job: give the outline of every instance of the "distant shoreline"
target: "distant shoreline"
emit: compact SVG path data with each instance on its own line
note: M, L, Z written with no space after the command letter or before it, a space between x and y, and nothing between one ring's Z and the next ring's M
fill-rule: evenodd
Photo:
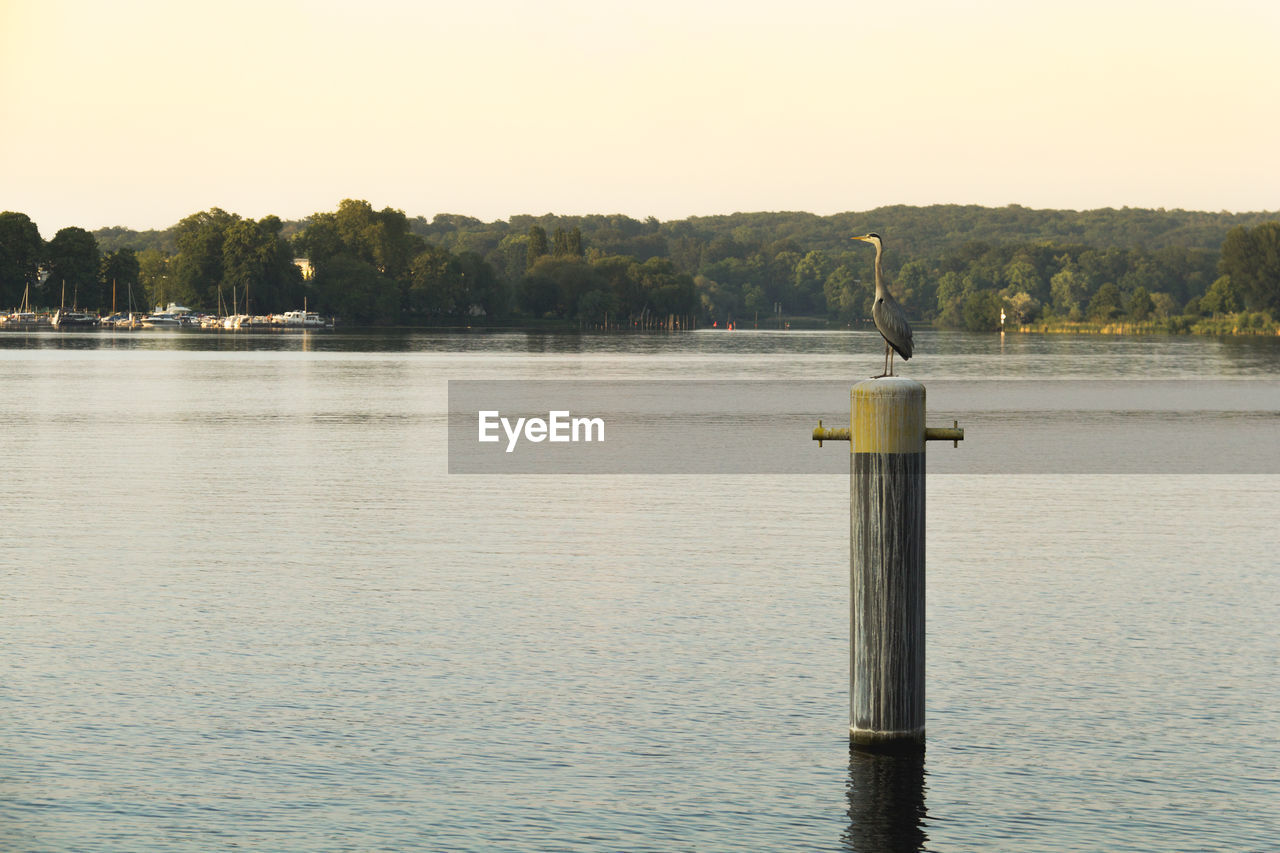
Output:
M336 323L337 330L344 332L518 332L540 334L633 334L707 332L853 331L874 332L875 328L871 321L847 323L811 316L798 316L765 322L735 321L731 327L700 322L674 328L592 324L558 318L515 318L411 324ZM1280 337L1280 322L1272 321L1268 315L1244 313L1213 318L1196 318L1181 316L1142 322L1076 322L1064 321L1009 324L1002 329L969 330L944 327L916 320L912 326L918 330L967 332L977 334L1107 335L1120 336ZM27 323L6 322L0 317L0 332L58 331L47 321ZM302 327L264 326L235 330L231 332L272 331L303 331ZM95 326L74 331L146 331L139 329L117 329ZM211 331L207 329L183 329L190 332ZM332 325L323 331L334 332Z

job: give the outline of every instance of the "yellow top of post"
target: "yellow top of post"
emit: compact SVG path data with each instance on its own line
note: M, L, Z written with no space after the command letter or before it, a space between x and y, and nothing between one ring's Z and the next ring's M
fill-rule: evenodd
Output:
M923 453L925 449L925 387L910 378L886 377L861 382L853 387L851 393L851 453L887 453L892 454Z

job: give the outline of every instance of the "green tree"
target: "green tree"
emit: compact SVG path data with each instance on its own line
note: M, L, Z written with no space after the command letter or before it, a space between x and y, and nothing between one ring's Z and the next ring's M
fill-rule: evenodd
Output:
M498 278L506 283L508 289L519 281L528 268L529 238L527 234L508 234L502 238L497 247L485 255L485 260L493 267Z
M171 274L171 269L174 265L172 256L158 249L146 249L138 254L140 289L133 293L132 311L146 311L150 306L159 304L163 301L167 282Z
M192 307L214 307L217 301L217 289L224 279L224 246L227 230L241 218L216 207L185 217L176 227L175 241L179 251L171 268L172 274L163 284L157 302L172 301L186 302Z
M941 326L953 328L962 327L964 323L964 305L968 290L964 278L958 273L954 271L948 271L940 277L936 291L937 307L937 320Z
M1150 257L1141 252L1131 252L1127 268L1117 280L1118 285L1123 293L1130 293L1130 297L1140 289L1148 293L1153 289L1159 287L1161 283L1161 274Z
M337 211L327 215L316 215L313 219L327 219L331 221L342 247L342 251L352 257L372 266L380 272L384 272L376 250L376 214L368 201L347 198L340 201Z
M693 313L697 304L692 276L676 271L670 259L653 256L639 265L638 274L646 308L661 316L672 314L679 315Z
M1033 322L1039 313L1041 306L1036 299L1025 292L1020 291L1009 295L1008 300L1008 307L1007 316L1015 323L1026 323Z
M609 290L607 282L595 267L581 259L570 255L544 255L537 260L529 273L529 278L534 280L534 292L539 294L535 301L543 314L550 313L562 317L574 317L578 315L578 303L582 295L593 290ZM546 296L540 289L546 286L546 281L555 287L554 306L548 306Z
M808 313L813 307L796 288L796 269L804 257L784 242L781 249L776 245L766 251L767 262L763 264L767 274L764 284L770 313L775 303L779 303L788 314Z
M477 307L486 315L490 317L505 316L509 311L510 294L503 281L499 279L491 265L486 262L482 256L474 252L464 251L455 256L464 284L464 288L469 307Z
M1147 320L1155 311L1155 304L1147 288L1139 286L1132 294L1127 305L1127 315L1130 320L1140 322Z
M620 316L629 320L638 316L644 311L645 299L640 278L639 265L632 258L616 255L594 257L589 264L606 284L613 297L613 303Z
M971 290L964 296L962 312L964 328L970 331L996 331L1000 329L1001 298L994 291L988 290Z
M18 306L29 287L34 289L40 282L39 269L44 246L37 227L26 214L8 211L0 213L0 307ZM39 296L35 293L30 293L30 300L34 305Z
M569 238L568 233L561 227L556 227L552 236L553 254L557 257L564 257L570 255Z
M244 219L231 222L225 230L222 246L222 261L223 277L219 285L226 288L234 287L240 295L249 298L254 310L271 313L302 307L303 293L301 274L293 261L291 246L281 236L282 223L276 216L268 216L259 221ZM232 293L223 293L223 300L229 299Z
M389 207L377 212L365 200L343 199L336 212L314 213L297 241L298 247L305 252L315 266L320 266L330 258L343 254L372 266L380 273L395 279L406 277L410 260L426 245L420 236L412 233L410 224L404 212Z
M845 323L864 319L870 315L865 307L869 290L857 277L854 271L848 266L841 264L832 271L825 281L823 288L828 314Z
M99 278L100 256L95 237L86 230L74 226L61 229L47 245L46 250L51 285L59 289L58 302L62 305L62 289L65 284L65 298L67 307L81 307L95 311L102 307L102 290Z
M802 304L820 311L826 307L826 299L824 293L824 283L834 268L831 258L824 252L809 251L795 265L793 273L793 287Z
M1039 291L1041 286L1039 275L1036 266L1026 254L1020 253L1007 263L1002 271L1002 282L1013 292L1025 292L1029 294Z
M1108 282L1101 286L1090 301L1088 308L1088 317L1100 322L1108 322L1122 311L1122 298L1118 287L1114 283Z
M317 310L354 324L393 323L400 317L400 292L395 282L382 274L372 265L341 253L316 269L314 284L317 297Z
M595 289L583 294L578 303L578 320L590 323L602 323L607 319L608 315L616 311L613 294L607 290L601 289Z
M923 260L911 260L900 268L893 284L894 295L910 317L932 317L932 307L937 303L937 294L928 265Z
M304 230L295 237L293 241L296 251L300 256L308 258L314 267L318 269L331 259L348 253L333 213L317 213L310 218ZM355 253L349 255L354 258ZM366 262L372 264L371 260Z
M427 249L426 241L411 229L425 224L420 218L411 223L403 212L389 207L376 212L366 200L344 199L336 211L312 214L305 228L294 241L295 248L308 257L315 271L313 287L327 299L337 300L348 307L332 310L352 318L349 293L367 293L375 302L361 312L357 322L396 322L404 312L412 313L422 308L424 298L420 273L415 293L415 275L411 267L415 258ZM450 232L464 222L444 219L437 230ZM374 287L369 279L369 269L382 280ZM394 308L389 302L395 296Z
M138 287L141 269L139 260L133 249L122 248L107 253L102 257L99 277L104 295L103 309L110 309L125 312L129 311L129 295Z
M695 277L695 289L698 301L698 306L702 314L711 321L722 324L727 324L739 316L741 303L740 296L736 291L722 286L716 281L700 275Z
M1249 309L1255 311L1269 311L1280 317L1280 222L1273 221L1260 224L1251 230L1239 225L1228 232L1222 244L1219 271L1221 276L1229 278Z
M537 260L549 253L548 242L546 231L540 225L530 225L528 232L528 239L526 261L526 270L532 269Z
M466 313L470 306L461 267L453 255L441 247L429 245L412 260L410 267L411 283L410 287L409 310L417 316L454 316Z
M1051 277L1050 290L1053 310L1056 315L1076 322L1082 317L1081 304L1086 293L1086 283L1074 264L1068 261L1066 265Z
M1199 307L1201 312L1212 315L1236 313L1243 310L1245 303L1241 289L1230 275L1224 275L1216 279L1207 292L1200 298Z
M559 302L559 289L556 281L544 275L538 275L531 272L520 281L517 293L518 307L531 317L551 317L558 316L563 312Z
M224 231L222 245L222 275L216 287L236 288L240 295L247 296L251 291L259 310L270 312L274 294L267 294L265 286L266 269L272 258L272 246L263 240L263 234L254 221L245 219L232 222Z
M367 229L367 240L371 244L374 264L383 274L396 279L404 277L412 258L425 249L425 242L419 237L411 233L407 217L403 211L388 207L376 213Z
M1154 315L1160 319L1166 319L1174 314L1176 307L1176 303L1171 294L1164 292L1156 292L1151 295Z
M705 243L697 237L688 235L682 235L676 239L669 241L669 254L678 269L683 272L694 274L701 268L705 248Z

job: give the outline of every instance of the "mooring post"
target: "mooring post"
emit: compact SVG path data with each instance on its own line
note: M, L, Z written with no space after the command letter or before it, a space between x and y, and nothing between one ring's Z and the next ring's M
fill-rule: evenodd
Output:
M850 430L816 428L813 440L850 440L850 737L853 744L871 748L890 748L923 744L925 724L925 440L963 441L962 428L925 428L925 390L922 384L906 378L889 377L862 382L852 387Z
M851 545L850 738L857 743L870 746L923 740L925 712L925 522L925 387L912 380L892 377L859 383L851 391Z

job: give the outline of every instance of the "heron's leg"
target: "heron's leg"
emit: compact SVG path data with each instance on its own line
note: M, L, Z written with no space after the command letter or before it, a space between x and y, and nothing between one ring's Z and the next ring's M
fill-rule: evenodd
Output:
M893 377L893 361L894 351L890 348L889 355L889 362L888 375Z
M870 378L882 378L889 375L889 368L890 346L886 339L885 362L883 372L880 374Z

